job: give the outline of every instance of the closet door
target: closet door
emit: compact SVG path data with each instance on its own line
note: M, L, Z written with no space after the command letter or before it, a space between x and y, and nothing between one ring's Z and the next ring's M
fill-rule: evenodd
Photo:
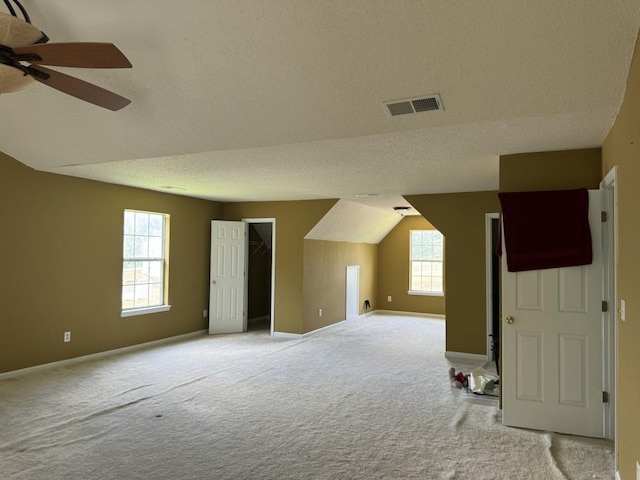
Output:
M246 331L247 327L247 320L244 308L244 302L246 250L246 222L212 221L211 230L211 259L210 282L209 323L209 334L234 333Z

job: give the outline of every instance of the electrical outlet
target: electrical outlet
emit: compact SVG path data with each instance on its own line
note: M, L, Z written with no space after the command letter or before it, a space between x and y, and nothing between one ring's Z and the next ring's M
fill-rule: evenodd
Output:
M321 307L319 310L319 316L322 317L323 315L323 311Z
M620 317L622 321L625 321L626 319L626 305L625 300L621 299L620 302Z
M388 303L389 302L392 302L392 297L390 294L387 298Z
M71 340L71 333L70 331L66 331L65 333L64 331L64 339L63 337L64 342L70 342Z
M203 311L203 318L206 318L208 315L208 311L209 310L205 309Z

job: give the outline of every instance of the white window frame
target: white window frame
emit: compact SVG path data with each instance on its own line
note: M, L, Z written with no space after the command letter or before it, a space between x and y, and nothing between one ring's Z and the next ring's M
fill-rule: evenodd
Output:
M130 209L125 209L123 216L123 254L121 290L121 317L126 317L167 311L172 307L168 303L168 269L169 247L169 215L157 212L152 212ZM126 264L132 262L160 262L162 272L161 273L162 280L161 285L161 302L155 305L127 307L124 306L125 298L125 289L137 284L140 285L156 285L160 282L141 283L126 281L125 276L127 272ZM160 235L151 235L148 230L144 233L135 231L135 222L132 231L127 231L126 220L128 214L152 216L158 216L162 217L162 231ZM134 245L136 238L146 238L147 250L146 254L135 255L135 249L127 249L127 241L132 241ZM158 238L162 238L162 244L159 251L154 255L150 256L148 249L152 239Z
M440 296L444 296L444 235L436 229L431 230L423 229L418 230L410 230L409 241L409 287L408 294L411 295ZM413 261L417 262L421 261L428 262L438 262L442 265L441 270L442 290L415 290L412 288L413 284ZM442 237L442 257L440 260L432 258L428 259L413 259L413 232L434 232L438 234ZM431 275L432 279L435 276Z

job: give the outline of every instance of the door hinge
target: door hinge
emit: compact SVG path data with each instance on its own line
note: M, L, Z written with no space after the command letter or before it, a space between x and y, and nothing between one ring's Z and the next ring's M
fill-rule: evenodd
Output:
M601 214L601 220L602 222L606 222L608 218L607 212L606 211L602 211Z
M605 300L603 300L602 303L602 312L607 312L608 310L608 302Z
M602 394L602 399L603 403L609 403L609 393L605 391L603 391Z

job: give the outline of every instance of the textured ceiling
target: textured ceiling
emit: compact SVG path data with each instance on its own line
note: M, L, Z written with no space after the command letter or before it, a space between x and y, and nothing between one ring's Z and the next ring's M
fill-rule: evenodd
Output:
M35 25L47 33L52 41L106 41L115 43L133 63L134 69L111 71L60 69L130 98L133 103L118 113L103 110L37 84L22 92L0 96L0 149L23 163L45 171L223 201L335 198L355 200L357 194L379 194L358 203L393 201L398 195L489 190L498 187L498 156L503 154L600 146L620 106L640 19L638 0L597 1L563 0L456 2L441 0L404 1L388 0L217 0L172 1L22 0ZM381 102L430 94L440 93L445 111L389 118Z

